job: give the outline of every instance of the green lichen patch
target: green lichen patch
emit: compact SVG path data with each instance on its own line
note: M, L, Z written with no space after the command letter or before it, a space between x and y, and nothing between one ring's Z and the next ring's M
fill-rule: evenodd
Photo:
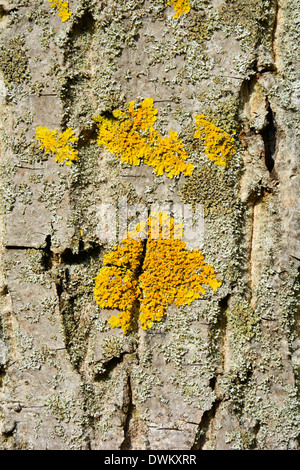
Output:
M124 344L123 339L115 336L108 336L103 338L101 345L101 349L104 357L108 358L115 357L120 357L123 352L124 346Z
M258 334L259 330L259 326L260 318L258 314L254 311L250 304L245 301L246 300L236 298L233 304L229 308L227 313L230 326L231 333L235 338L234 342L237 343L238 342L243 343L248 342Z
M210 39L214 30L210 28L212 24L207 17L204 11L195 12L190 15L186 22L187 23L186 28L187 28L188 36L190 40L195 41L200 44Z
M179 193L182 197L185 203L194 204L198 203L204 205L204 216L220 214L226 212L233 212L236 199L235 182L232 175L227 173L226 169L221 169L212 164L207 164L194 171L193 175L186 179L186 180L182 185Z
M0 69L3 74L5 83L8 88L14 84L17 85L21 85L25 83L29 83L30 79L30 73L28 65L27 49L25 45L25 40L24 36L20 34L21 35L16 36L9 40L7 45L0 45Z

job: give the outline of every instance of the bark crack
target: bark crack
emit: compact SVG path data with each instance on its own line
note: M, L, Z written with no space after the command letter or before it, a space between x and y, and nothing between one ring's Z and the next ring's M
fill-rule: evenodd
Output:
M4 387L3 386L3 381L6 374L6 371L4 366L0 365L0 388Z
M275 161L275 157L277 142L277 129L276 124L274 119L274 115L269 101L266 97L267 107L267 112L266 119L267 123L265 127L260 132L264 143L264 147L265 151L264 154L265 164L270 174L272 174L274 169Z
M221 362L220 367L221 371L223 372L226 366L226 361L227 353L226 349L227 331L227 326L228 322L227 319L227 315L226 313L228 308L228 304L232 294L228 293L224 298L219 301L220 314L217 322L216 327L220 332L220 349L222 352Z
M198 432L191 450L203 450L204 446L209 440L209 434L215 417L218 409L221 404L224 400L222 397L217 396L210 409L205 411L202 416L202 418L198 426ZM214 393L217 381L216 377L212 377L210 381L210 387Z
M76 315L76 311L75 307L76 299L80 296L80 292L72 292L71 286L70 269L71 265L84 264L88 264L92 258L98 258L101 247L95 244L85 250L82 240L79 241L79 248L78 253L74 253L71 249L67 248L64 252L59 255L54 255L51 250L51 238L45 250L45 268L50 269L52 266L52 260L56 257L56 262L58 269L58 273L56 276L56 289L60 314L62 319L66 349L69 355L71 363L77 372L81 374L81 366L84 360L87 348L87 339L90 329L89 319L82 321L80 316Z
M224 398L216 394L217 376L212 376L209 382L209 386L213 393L215 393L216 397L209 410L204 411L200 423L198 424L198 428L194 443L190 450L202 450L204 446L209 440L209 436L215 416L221 403L224 401ZM213 328L218 332L219 344L219 349L221 352L221 357L219 370L219 374L223 374L226 367L226 359L228 355L226 350L227 328L227 317L226 313L229 307L229 302L231 295L229 292L225 297L219 300L219 307L220 311L217 323Z
M130 425L134 414L135 409L135 405L133 403L133 399L132 386L130 374L128 372L127 383L127 395L126 412L125 410L126 416L124 426L124 439L120 447L120 450L131 450L132 446L131 439Z

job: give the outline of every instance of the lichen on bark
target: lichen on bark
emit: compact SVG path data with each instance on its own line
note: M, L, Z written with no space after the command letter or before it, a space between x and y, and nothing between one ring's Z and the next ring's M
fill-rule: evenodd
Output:
M0 85L1 177L2 206L1 210L0 291L0 449L194 449L299 449L298 397L299 393L299 256L297 196L299 190L296 151L299 116L297 104L298 68L296 45L300 38L296 20L297 6L296 0L190 1L191 11L174 19L174 9L163 0L95 1L77 0L69 3L72 15L64 24L46 1L4 2L1 11ZM106 323L111 312L97 307L93 294L95 278L113 245L99 238L99 205L118 206L118 199L127 195L128 201L140 204L150 210L152 204L204 204L205 232L202 252L223 281L219 289L188 305L170 306L164 319L147 331L135 330L126 336ZM194 166L193 175L168 180L154 175L146 166L133 168L119 163L111 153L97 145L97 129L93 116L110 116L115 109L124 109L129 101L141 102L151 96L159 113L158 133L177 132ZM226 169L208 161L202 143L195 138L195 116L200 114L231 135L236 132L237 150ZM68 168L45 156L36 141L34 132L39 125L59 132L71 127L78 137L79 160Z

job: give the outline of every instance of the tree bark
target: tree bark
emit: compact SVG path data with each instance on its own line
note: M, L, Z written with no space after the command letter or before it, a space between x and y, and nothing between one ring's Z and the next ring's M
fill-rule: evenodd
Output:
M299 449L299 259L299 177L298 170L299 76L297 0L191 0L191 11L174 19L174 8L164 0L71 0L68 5L73 15L64 23L47 0L0 1L1 43L0 49L1 129L1 216L0 417L2 449L145 449L216 450L243 449ZM98 210L106 204L119 210L126 197L127 205L139 204L149 210L152 204L198 204L203 206L205 227L202 249L206 261L213 266L223 286L187 306L170 306L162 322L145 331L138 327L125 336L119 328L111 329L107 322L112 312L98 307L93 294L94 280L113 244L102 240L103 225ZM115 109L125 110L129 101L139 102L151 97L158 112L156 126L163 136L171 130L178 132L195 166L193 175L178 178L156 177L150 167L123 165L114 155L97 144L97 127L93 117L99 115L110 116ZM201 114L234 137L238 148L227 169L206 159L201 141L194 139L196 114ZM39 125L60 131L72 126L78 138L79 161L70 166L57 163L40 149L34 133Z

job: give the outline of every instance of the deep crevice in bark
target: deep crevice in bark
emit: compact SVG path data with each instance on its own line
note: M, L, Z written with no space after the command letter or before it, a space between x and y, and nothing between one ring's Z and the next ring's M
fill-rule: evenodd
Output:
M89 329L89 324L85 330L80 328L79 319L76 319L75 306L76 295L69 295L63 284L68 284L69 280L68 268L65 269L65 282L62 280L56 284L57 293L59 301L59 306L64 332L65 345L72 365L77 372L80 373L80 368L85 356L87 345L86 341Z
M51 249L51 235L48 235L46 238L46 246L43 250L44 252L42 262L45 269L47 271L51 269L52 265L53 252Z
M80 296L80 292L72 292L70 285L71 281L69 268L73 265L79 265L88 264L93 259L98 259L101 248L98 244L94 244L85 249L83 241L80 239L78 253L74 253L69 247L58 256L58 265L63 269L55 283L58 299L59 309L63 324L66 349L69 355L71 363L77 372L81 374L80 370L87 350L87 339L90 327L89 320L81 322L81 317L76 316L76 299ZM50 244L50 239L48 242L48 251L51 255Z
M60 305L62 292L63 292L62 280L60 280L60 281L56 283L56 290L58 298L59 303L59 307Z
M56 284L56 289L58 298L59 310L62 318L62 322L64 330L65 346L70 358L71 363L76 370L78 371L79 366L78 359L74 357L73 350L73 339L75 335L76 323L74 317L74 299L72 296L66 295L66 290L64 284L68 284L69 279L68 268L64 269L64 280L62 277Z
M211 425L216 415L219 406L223 401L223 397L217 396L210 409L205 411L200 422L195 440L191 450L202 450L205 444L209 439L208 434L211 428ZM229 306L229 299L231 298L231 294L229 292L225 297L219 300L219 305L220 313L216 325L214 326L214 330L217 330L219 335L219 349L221 353L220 369L219 373L223 373L224 369L225 359L225 348L227 324L227 318L226 313ZM209 381L209 386L214 393L217 385L217 376L212 376Z
M204 445L209 439L208 434L212 423L216 415L219 405L224 401L220 398L217 398L213 403L211 408L205 411L200 422L198 430L198 434L192 447L191 446L191 450L203 450Z
M4 5L0 5L0 19L5 16L9 16L11 13L12 12L16 11L19 7L15 6Z
M221 358L221 362L220 367L222 372L224 371L225 359L225 348L226 338L227 326L228 322L226 313L228 308L229 299L231 298L231 294L229 292L224 298L219 301L220 314L216 325L215 328L219 330L220 334L220 344ZM215 387L215 382L212 387L212 385L211 384L213 391Z
M81 17L76 19L72 27L71 34L74 38L80 38L84 35L88 33L93 34L95 30L95 21L91 12L89 11L85 11Z
M10 250L27 250L31 249L38 250L42 250L42 248L38 248L30 246L20 245L7 245L6 244L5 249Z
M209 439L209 432L218 409L220 405L224 400L222 397L217 396L210 409L204 412L200 424L199 422L198 431L193 445L190 450L203 450L204 446ZM217 377L215 376L210 378L209 385L212 391L215 392L216 387L217 383ZM227 296L228 298L231 296Z
M84 264L92 258L96 259L99 256L101 249L100 245L94 243L89 247L85 250L83 241L80 238L79 243L79 248L78 253L74 252L69 248L65 249L63 253L60 254L61 259L61 263L67 265L80 264Z
M5 368L1 365L0 366L0 388L4 387L3 386L3 380L6 374Z
M249 450L253 450L257 449L257 436L260 430L261 425L262 424L258 421L255 425L252 430L252 433L254 437L252 442L249 447Z
M117 357L113 357L102 363L101 362L102 367L106 370L103 372L99 372L95 375L94 379L95 381L99 381L106 380L110 375L115 368L116 367L123 362L123 359L126 354L128 354L127 352L123 352Z
M272 173L274 168L275 162L275 157L277 141L277 128L274 119L274 114L271 108L269 101L267 100L268 107L267 108L267 117L266 115L267 124L261 131L261 135L264 141L265 155L264 157L266 166L270 174Z
M133 404L132 395L132 391L131 378L129 374L128 373L127 386L127 400L126 413L126 417L124 425L124 439L120 447L120 450L131 450L131 440L130 425L133 415L135 409L135 405Z

